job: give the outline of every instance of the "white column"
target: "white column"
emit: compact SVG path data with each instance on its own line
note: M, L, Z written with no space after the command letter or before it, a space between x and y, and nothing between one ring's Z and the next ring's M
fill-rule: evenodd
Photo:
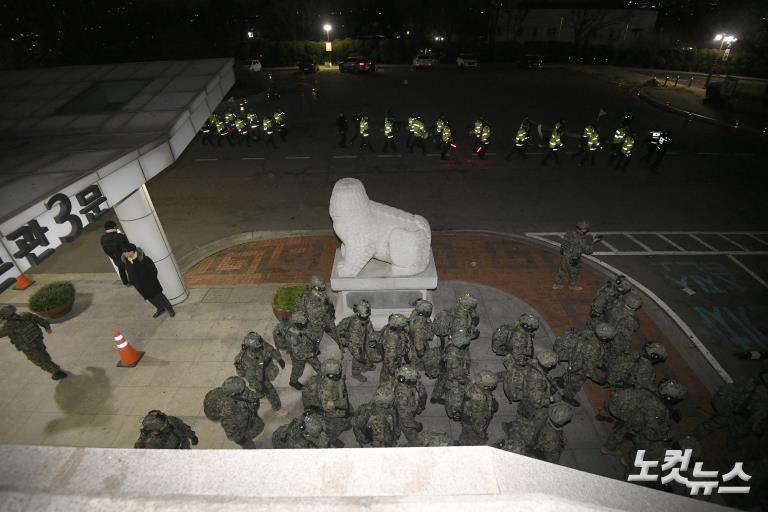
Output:
M188 292L172 251L145 185L142 186L118 204L113 207L121 226L131 243L141 248L154 262L158 270L158 278L166 296L173 305L183 302L188 297Z

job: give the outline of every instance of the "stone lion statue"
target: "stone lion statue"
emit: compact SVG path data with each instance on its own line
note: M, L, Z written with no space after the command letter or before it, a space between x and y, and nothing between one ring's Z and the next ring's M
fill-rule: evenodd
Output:
M431 249L431 232L429 224L425 218L370 200L361 181L353 178L343 178L336 182L331 196L329 210L335 233L341 240L341 259L336 263L339 277L355 277L372 257L391 264L393 275L407 276L417 274L425 270L430 261Z

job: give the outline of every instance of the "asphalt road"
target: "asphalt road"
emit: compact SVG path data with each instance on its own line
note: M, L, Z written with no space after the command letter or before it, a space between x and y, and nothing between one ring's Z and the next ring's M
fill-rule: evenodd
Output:
M633 95L631 79L615 81L572 70L551 67L536 71L498 68L464 72L448 68L419 73L403 67L382 69L371 75L351 75L332 70L303 77L289 70L273 71L273 77L283 96L279 105L287 112L289 137L274 150L260 143L250 147L209 147L196 138L177 163L149 182L148 188L175 253L180 256L206 243L244 231L332 229L326 208L333 184L343 176L361 178L372 199L425 215L434 230L477 229L517 233L567 230L580 218L590 219L596 231L768 231L763 182L765 141L704 124L689 124L676 115L659 111ZM730 361L733 348L768 348L767 293L761 282L728 259L720 258L738 284L710 293L688 286L696 295L681 292L680 280L691 275L713 276L713 267L685 267L684 261L701 261L705 257L680 255L665 257L615 257L612 264L643 281L686 319L700 338L736 377L759 366ZM503 160L524 114L541 125L545 137L555 120L563 118L570 136L565 152L575 152L584 123L595 120L600 108L607 112L598 125L605 138L625 113L632 112L639 141L655 125L672 130L673 145L658 174L652 174L635 159L626 172L613 171L602 152L595 167L579 168L566 153L561 155L562 165L540 166L543 148L531 148L529 160ZM402 122L410 112L418 112L431 124L439 113L448 117L457 135L458 148L448 161L441 161L435 144L428 148L431 154L408 154L404 149L404 133L398 138L399 154L360 153L357 147L338 148L334 119L339 112L369 114L373 144L378 152L383 144L382 118L390 108ZM111 271L97 245L98 228L93 227L38 268L38 272L80 272ZM488 159L482 162L471 154L470 125L481 114L494 127ZM766 279L766 256L756 256L743 261ZM261 113L272 110L261 94L250 97L251 106ZM253 81L259 91L266 74ZM747 324L751 337L737 334Z

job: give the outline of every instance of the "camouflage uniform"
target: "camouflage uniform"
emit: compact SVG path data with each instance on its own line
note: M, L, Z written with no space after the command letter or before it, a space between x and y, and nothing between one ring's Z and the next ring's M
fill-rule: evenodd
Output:
M548 412L548 409L541 409L537 412L537 416L532 420L526 418L518 417L514 421L502 424L507 439L495 443L494 446L503 450L523 455L531 455L531 448L538 430L537 426L545 422L547 418L547 414L542 415L542 412Z
M587 329L580 334L579 339L574 347L568 360L568 368L562 380L557 380L563 390L562 400L577 408L580 404L574 397L581 389L587 377L600 385L604 381L596 374L596 369L603 364L605 348L604 343L612 339L615 334L614 330L609 324L601 323L596 326L594 331Z
M317 356L320 354L319 340L312 338L308 333L306 327L308 321L305 314L297 311L291 317L291 326L285 334L285 339L288 346L292 364L292 368L289 383L292 387L301 390L303 386L299 381L304 371L306 362L318 373L320 370L320 363Z
M543 351L536 355L536 363L531 362L527 365L525 376L523 383L520 403L517 410L519 416L530 419L534 419L539 409L549 407L552 402L552 397L558 390L548 375L548 372L557 365L558 361L555 353L551 351Z
M642 300L639 295L633 293L625 296L625 300L616 304L606 315L606 320L614 329L616 333L613 339L609 344L606 353L606 365L608 360L615 357L620 354L628 352L631 348L631 341L634 335L639 329L639 321L636 315L636 311L642 306Z
M415 367L407 365L399 368L397 372L397 383L395 386L395 408L397 411L401 430L411 446L417 446L417 433L423 429L423 425L416 420L416 416L422 413L426 406L427 392L420 380L418 372Z
M457 304L448 309L442 311L438 313L433 323L433 328L434 334L440 338L442 347L449 335L456 330L463 328L469 335L471 341L479 337L479 331L477 327L479 324L479 316L477 312L478 301L471 294L467 293L457 298Z
M29 312L17 314L15 306L5 305L0 307L0 338L8 337L16 349L24 353L28 360L45 371L52 374L52 379L57 380L67 377L66 373L53 361L47 351L40 326L50 333L50 323L39 316Z
M317 413L309 411L305 411L301 418L292 420L289 424L283 425L277 428L273 434L272 439L272 446L276 449L303 449L328 448L328 437L325 431L325 427L321 416Z
M530 360L533 355L533 340L535 336L535 332L539 327L539 321L533 316L529 314L522 314L515 324L505 324L497 328L492 336L492 349L495 354L502 356L510 355L517 361L522 362Z
M357 409L353 423L353 431L356 439L361 447L370 446L375 448L390 447L395 447L401 434L397 412L394 405L394 388L389 384L384 384L377 389L373 399L368 403L364 404Z
M592 254L594 249L594 243L600 239L589 235L589 224L585 221L579 221L577 224L577 230L570 231L565 234L560 250L561 258L557 276L556 275L554 288L560 288L567 279L570 286L575 288L578 279L580 262L583 254Z
M575 345L578 341L580 335L573 329L569 329L556 338L553 345L553 350L558 356L558 361L563 362L568 361ZM593 327L588 327L589 329L593 329Z
M469 336L464 329L460 328L448 336L449 345L445 348L441 360L441 370L434 387L431 399L431 403L441 403L445 404L447 416L456 421L460 421L461 409L463 405L464 389L470 378L471 359L469 346L470 342Z
M498 404L493 395L493 391L497 385L497 379L496 374L490 371L484 370L479 373L478 378L466 387L465 398L462 413L462 428L458 443L465 446L478 445L485 445L488 438L487 430L493 416L498 410Z
M394 384L396 377L395 375L398 368L403 365L410 362L410 356L409 351L410 341L408 333L408 320L403 314L391 314L387 323L380 332L378 338L380 345L382 356L382 367L379 380L380 384L387 383Z
M656 390L656 377L653 365L666 360L667 352L663 345L655 342L649 342L644 345L642 352L632 350L617 355L612 358L607 358L606 367L606 384L611 387L628 387L633 386L645 388L651 390Z
M410 351L411 356L414 360L419 370L424 370L424 364L423 360L426 350L430 348L430 343L434 337L433 325L431 318L433 306L430 301L420 299L416 302L414 310L411 313L409 320L409 337L411 342Z
M142 419L142 427L140 435L133 448L160 449L190 449L190 445L198 445L198 439L192 428L179 418L172 416L168 416L157 410L152 410Z
M510 403L519 402L522 398L523 388L528 370L529 362L525 360L516 360L510 355L505 358L504 364L506 370L498 373L498 378L502 380L504 393Z
M354 411L349 400L345 376L343 375L341 361L331 358L323 361L319 374L312 376L302 394L302 399L305 409L315 410L321 413L330 445L336 447L343 447L344 443L338 439L343 432L351 428L351 421Z
M631 283L627 280L626 276L620 275L616 279L607 281L598 291L592 303L591 308L590 315L587 321L587 328L593 328L598 323L602 323L606 321L606 314L618 304L623 302L625 294L631 291Z
M324 332L328 332L334 340L339 341L335 323L335 308L329 299L326 294L326 284L321 278L314 276L310 279L309 289L303 292L296 300L296 310L302 312L307 316L308 322L308 326L307 330L310 337L318 342L322 339Z
M278 393L271 381L277 377L279 370L275 361L284 369L285 362L280 352L269 344L258 334L252 331L246 335L243 341L241 351L235 358L234 365L238 375L246 380L249 386L260 395L268 398L273 410L278 410L282 407Z
M228 439L238 444L245 449L255 449L253 438L259 435L264 430L264 422L259 418L258 413L260 398L257 393L247 388L245 382L241 377L235 376L226 379L221 387L216 388L208 392L204 400L204 409L206 417L214 421L220 422Z
M531 449L535 457L553 463L557 463L566 445L566 438L563 428L573 418L573 410L567 405L561 402L552 405L549 409L548 419L538 431L532 444Z
M417 434L414 446L423 447L446 447L451 445L450 437L446 433L438 432L426 432L422 431Z
M342 348L342 355L344 348L348 350L352 357L352 377L362 382L366 382L367 378L361 372L370 371L376 367L369 358L369 349L371 344L376 345L376 334L370 319L370 304L364 300L359 304L355 304L353 308L355 314L342 319L338 326L339 343Z
M765 380L768 372L764 370L758 378L753 377L740 382L724 384L713 395L711 402L714 413L694 429L693 435L699 439L703 440L713 432L725 428L728 433L728 446L732 449L737 447L753 432L760 435L764 432L766 408L768 404L768 393Z

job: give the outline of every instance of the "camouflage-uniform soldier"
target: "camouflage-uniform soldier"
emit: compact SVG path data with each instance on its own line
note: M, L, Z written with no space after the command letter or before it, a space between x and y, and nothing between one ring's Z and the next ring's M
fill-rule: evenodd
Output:
M48 353L43 340L43 335L39 326L43 327L47 333L51 333L50 323L39 316L29 312L17 314L14 305L2 305L0 309L0 338L8 337L16 349L24 353L28 360L45 371L51 373L53 381L67 377L66 373L53 361Z
M244 380L238 376L233 376L226 379L220 387L209 391L204 400L204 410L206 417L214 421L220 421L228 439L238 444L245 449L255 449L253 438L259 435L264 430L264 422L259 418L258 413L260 398L257 393L247 388Z
M637 317L637 310L642 306L642 300L640 296L634 293L626 295L624 300L616 304L606 315L606 320L615 330L615 336L608 347L606 355L609 359L615 357L619 354L628 352L631 348L631 341L634 335L639 329L639 321Z
M504 393L510 403L519 402L522 398L523 388L528 371L529 363L527 360L514 359L511 355L505 357L504 363L505 370L498 373L498 378L502 380Z
M198 445L198 438L192 428L179 418L173 416L169 416L158 410L152 410L142 419L142 427L140 435L133 448L144 449L190 449L191 445Z
M631 284L626 276L620 275L616 279L607 281L598 291L592 303L589 317L587 321L587 327L592 328L598 323L606 322L606 314L624 299L624 295L631 291Z
M273 329L272 335L273 335L274 346L279 350L284 351L290 353L290 347L286 338L287 333L291 326L290 320L286 321L280 321Z
M341 363L338 359L330 358L323 361L319 374L312 376L302 394L302 398L305 409L311 409L321 412L325 427L331 446L339 448L345 445L338 437L345 431L351 429L351 421L354 411L349 400L346 383L343 373Z
M279 370L275 361L284 369L285 362L280 352L265 341L258 333L251 331L245 336L239 354L235 357L234 365L238 375L246 380L251 388L259 394L268 398L273 410L278 411L281 407L281 402L278 394L271 381L277 377Z
M536 359L538 364L528 363L527 368L522 388L521 399L517 412L519 416L533 420L536 416L539 409L549 407L553 400L553 396L558 390L548 375L548 372L557 365L558 361L555 353L551 351L544 351L537 354Z
M423 425L416 420L416 416L422 413L426 406L427 392L420 380L418 372L415 367L408 365L400 367L397 371L397 383L395 386L395 407L397 411L401 429L407 440L410 446L417 446L417 433L423 429Z
M292 364L292 368L289 383L289 385L300 391L304 386L298 381L304 371L306 362L318 373L320 370L320 363L317 356L320 354L319 340L311 337L307 331L307 327L308 319L304 313L298 311L293 313L291 320L291 326L284 335L288 346Z
M531 450L536 458L553 463L557 463L566 445L566 438L563 428L573 418L573 409L561 402L552 405L549 409L548 420L540 429L535 437Z
M297 311L301 311L307 316L308 322L308 333L311 338L319 342L322 338L324 332L328 332L334 340L338 341L338 334L336 330L335 319L335 308L329 299L326 293L326 283L320 278L314 275L310 281L309 288L298 297L296 301Z
M458 443L465 446L474 445L484 445L488 439L487 430L493 416L498 410L498 404L493 395L493 391L497 385L496 373L483 369L473 383L467 386L462 414L462 428Z
M441 360L441 370L434 387L430 401L434 403L441 403L445 405L448 417L456 421L460 421L461 409L463 405L465 387L470 379L470 373L471 359L469 347L470 343L469 334L461 327L448 336L448 344L443 353Z
M305 411L301 418L294 419L288 424L280 426L273 434L272 439L272 446L276 449L303 449L328 448L328 439L322 418L319 414L311 411Z
M510 355L516 360L521 362L530 360L533 355L533 340L535 336L535 332L539 327L539 321L532 315L523 313L515 324L504 324L497 328L492 336L492 349L495 354L502 356Z
M667 352L664 346L656 342L648 342L643 347L642 352L630 351L608 359L606 363L606 384L611 387L626 387L635 386L653 390L656 386L656 377L654 365L665 360L667 356Z
M347 349L352 357L352 377L361 382L366 382L367 378L361 372L370 371L376 367L369 359L368 354L369 345L376 342L376 334L370 319L371 306L365 299L354 305L353 310L355 314L342 319L338 326L339 343L342 350Z
M478 301L471 294L467 293L457 298L457 304L448 309L442 311L437 315L433 324L434 334L440 338L441 342L441 346L444 346L447 336L456 330L462 328L469 334L471 340L479 338L479 331L477 327L479 324L479 316L477 312Z
M376 448L396 446L401 434L397 412L394 405L394 388L389 384L384 384L377 389L372 400L357 409L353 423L353 431L356 439L361 447L368 446Z
M614 337L615 332L611 324L601 323L594 327L594 332L588 329L582 332L569 357L567 373L561 378L557 380L558 384L563 390L562 399L569 404L575 407L581 406L575 396L581 389L587 377L600 385L605 381L597 375L596 369L603 364L605 351L604 345Z
M429 301L420 299L416 302L414 310L411 313L409 320L409 335L411 343L410 351L412 359L415 360L417 366L420 370L424 369L423 358L427 349L430 348L430 343L434 336L433 326L431 318L433 310L433 304Z
M568 361L571 353L579 338L579 334L573 329L569 329L556 338L553 344L553 350L558 356L558 361L563 362ZM588 329L594 329L594 327L588 327Z
M562 242L560 251L561 257L558 273L555 279L552 289L562 289L566 278L569 283L569 288L576 290L583 289L575 283L577 283L581 258L583 254L592 255L594 244L602 239L601 235L588 235L590 228L588 221L583 220L576 223L577 229L566 233Z
M394 385L397 369L402 365L410 362L410 356L409 351L410 341L408 333L408 320L403 314L393 314L389 316L388 323L381 330L378 337L382 353L382 367L379 380L380 384L386 383L390 383Z

